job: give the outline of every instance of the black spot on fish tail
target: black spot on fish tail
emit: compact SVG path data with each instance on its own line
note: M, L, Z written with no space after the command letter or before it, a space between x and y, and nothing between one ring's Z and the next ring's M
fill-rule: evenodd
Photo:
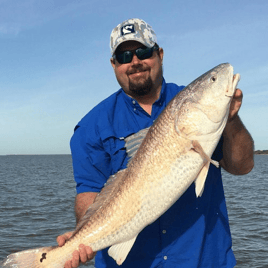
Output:
M46 257L47 253L43 253L42 256L42 258L40 260L41 263L45 258L46 260Z

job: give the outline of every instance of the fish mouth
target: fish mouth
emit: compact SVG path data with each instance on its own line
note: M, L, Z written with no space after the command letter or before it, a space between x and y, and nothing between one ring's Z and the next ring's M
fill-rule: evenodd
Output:
M233 77L233 88L234 92L236 88L238 84L238 81L239 83L241 77L239 73L237 75L236 73Z
M240 74L235 74L234 76L233 74L232 86L226 88L228 89L226 91L225 94L227 97L232 97L235 91L239 81L240 81Z

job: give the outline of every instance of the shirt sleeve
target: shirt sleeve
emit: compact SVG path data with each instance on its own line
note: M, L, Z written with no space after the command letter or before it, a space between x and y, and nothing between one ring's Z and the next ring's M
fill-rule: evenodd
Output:
M93 130L89 130L84 126L77 126L73 135L70 143L72 155L73 165L74 178L76 182L76 188L77 194L85 192L99 192L107 180L110 174L110 159L109 155L105 152L100 139Z

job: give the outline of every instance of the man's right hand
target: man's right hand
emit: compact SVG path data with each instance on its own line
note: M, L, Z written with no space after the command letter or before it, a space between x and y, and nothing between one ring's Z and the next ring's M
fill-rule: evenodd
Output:
M77 250L73 252L73 257L72 259L67 261L65 264L64 268L76 268L78 267L80 263L85 263L89 260L93 259L96 253L92 251L92 249L88 246L82 244L80 245L79 246L79 251ZM66 240L70 238L73 232L68 232L64 234L57 237L57 242L60 247L64 245L66 241Z

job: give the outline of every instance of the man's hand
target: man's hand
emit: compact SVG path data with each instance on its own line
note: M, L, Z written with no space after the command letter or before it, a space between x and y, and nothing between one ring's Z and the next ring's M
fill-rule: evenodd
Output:
M60 247L64 245L66 241L67 240L72 236L73 232L68 232L64 234L57 237L57 239L56 239L58 244Z
M223 132L223 159L220 160L220 165L228 172L235 175L241 175L249 173L252 169L254 165L254 142L250 134L245 127L242 122L238 114L238 112L242 104L243 95L241 89L236 89L230 106L229 117L227 123Z
M230 105L230 108L228 121L232 121L237 115L240 108L242 104L243 93L242 92L240 89L236 89L236 90L233 97L232 101Z
M65 264L64 268L74 268L78 267L81 262L84 263L85 263L89 260L93 259L96 253L92 251L92 249L88 246L81 244L79 247L79 252L78 250L74 251L72 260L68 260ZM73 232L68 232L64 234L57 237L57 242L60 247L64 245L68 238L69 239L70 238Z

